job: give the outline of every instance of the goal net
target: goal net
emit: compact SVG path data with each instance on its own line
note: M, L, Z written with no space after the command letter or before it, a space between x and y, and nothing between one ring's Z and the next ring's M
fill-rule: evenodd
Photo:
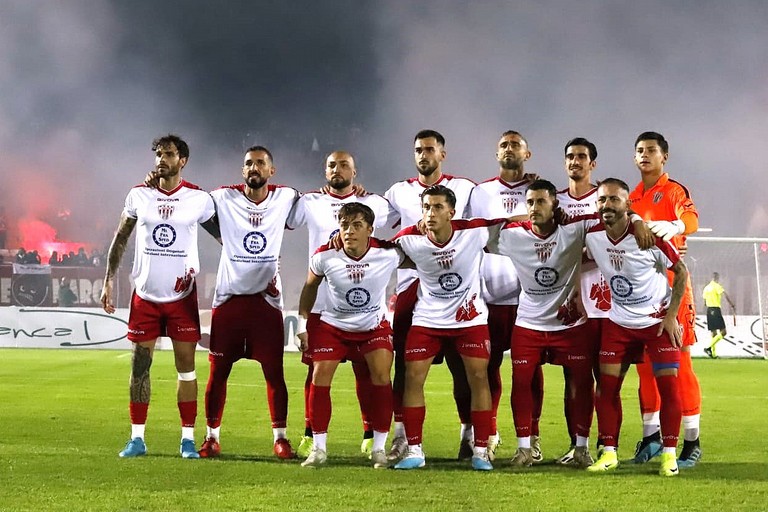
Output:
M727 335L717 346L717 357L733 357L766 358L766 335L768 325L768 238L692 237L688 237L688 252L684 258L690 272L697 312L696 332L699 342L693 347L692 356L706 356L702 350L710 344L711 336L707 328L706 309L702 295L704 287L711 281L713 272L721 275L719 281L736 307L730 308L727 300L722 300L722 312L726 323Z

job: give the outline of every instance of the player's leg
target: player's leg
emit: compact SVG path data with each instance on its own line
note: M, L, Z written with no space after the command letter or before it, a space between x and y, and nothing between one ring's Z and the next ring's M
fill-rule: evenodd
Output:
M644 463L660 454L662 449L660 434L660 421L659 417L660 399L656 382L651 364L646 357L644 362L636 364L639 382L638 392L643 429L643 439L637 443L634 458L634 463Z
M393 392L393 435L392 444L387 456L391 460L398 460L404 456L408 446L403 419L402 403L405 386L405 350L407 337L412 323L413 311L417 299L418 279L397 295L393 316L394 377L392 382Z
M495 459L496 450L501 443L501 438L498 431L497 418L499 405L502 394L502 385L501 368L505 351L509 350L511 345L512 331L515 322L517 306L511 305L489 305L488 325L491 342L491 351L488 366L488 379L491 396L491 409L492 413L490 430L491 434L488 441L488 454L491 461Z
M312 425L314 443L313 448L306 460L301 465L305 467L317 467L327 463L327 433L332 411L331 396L330 392L332 380L341 358L336 359L318 360L313 357L313 378L310 391L310 421Z
M487 326L479 326L464 329L460 339L456 341L457 350L461 355L471 393L471 418L474 430L472 465L473 469L486 471L492 469L487 450L487 444L491 431L492 402L488 380L488 362L490 343Z
M443 351L444 359L452 376L453 392L453 396L460 422L460 444L457 457L458 460L469 460L472 456L472 443L473 435L472 412L471 402L472 398L471 389L466 376L466 372L462 358L453 346L447 346Z
M363 362L351 362L353 371L355 378L355 388L356 394L360 408L363 431L363 436L361 444L361 452L370 456L373 441L372 414L373 414L371 402L372 391L371 374L370 376L368 365Z
M310 394L313 375L313 370L312 351L309 349L302 353L301 360L303 364L307 365L307 373L304 384L304 407L305 429L296 452L299 457L306 458L311 452L314 446L312 428L310 417ZM320 314L316 313L311 313L307 321L307 330L311 340L311 332L318 328L320 321Z
M533 464L532 443L532 420L534 404L534 397L532 385L535 375L540 366L541 356L543 348L537 331L515 326L511 351L512 367L512 381L511 404L517 439L517 449L512 461L513 465L526 467Z
M680 468L686 468L693 467L703 455L699 439L700 429L701 397L700 385L693 368L690 350L690 345L685 345L681 348L680 357L680 365L678 375L682 413L682 420L684 440L678 463Z
M376 348L364 353L365 362L369 369L371 380L371 393L370 402L372 414L371 419L373 434L371 450L371 458L374 468L384 468L389 466L385 450L386 442L392 419L392 392L390 375L393 359L393 353L390 340L388 347Z

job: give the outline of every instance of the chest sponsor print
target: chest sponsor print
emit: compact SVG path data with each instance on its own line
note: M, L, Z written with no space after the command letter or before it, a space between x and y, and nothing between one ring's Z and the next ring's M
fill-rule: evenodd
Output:
M456 273L447 273L442 275L438 278L438 282L442 289L448 292L452 292L459 288L463 281L462 277Z
M265 250L267 245L267 239L263 233L257 231L253 231L246 234L243 239L243 248L250 254L259 254Z
M537 283L541 286L547 288L554 286L558 282L559 278L559 274L557 270L553 268L547 267L541 267L536 270L534 274L534 278Z
M356 287L351 289L347 292L345 297L347 304L355 308L361 308L365 307L370 303L371 295L366 289L360 287Z
M632 294L633 290L632 283L625 277L620 275L616 275L610 278L610 283L611 293L618 297L624 298L628 297Z
M153 229L152 236L154 243L160 247L165 248L172 246L176 240L177 236L175 229L170 224L159 224Z

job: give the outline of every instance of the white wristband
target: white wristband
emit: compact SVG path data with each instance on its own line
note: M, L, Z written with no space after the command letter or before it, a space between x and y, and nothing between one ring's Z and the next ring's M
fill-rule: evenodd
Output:
M633 223L638 222L642 222L643 220L643 218L639 215L635 213L632 213L629 217L630 222Z
M302 334L307 332L307 319L299 314L298 319L298 325L296 333L296 335Z

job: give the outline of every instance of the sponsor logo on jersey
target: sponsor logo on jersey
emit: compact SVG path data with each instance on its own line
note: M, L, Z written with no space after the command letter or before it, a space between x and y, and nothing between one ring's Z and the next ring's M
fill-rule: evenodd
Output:
M333 348L325 347L316 347L315 349L314 347L314 352L327 353L333 352L334 349Z
M587 360L587 356L585 355L575 355L569 354L567 357L568 360L572 360L576 361L583 360Z
M549 288L555 285L559 279L559 274L557 270L553 268L549 267L541 267L536 270L534 274L534 279L540 286Z
M447 273L440 276L439 275L438 282L442 289L446 291L453 291L457 289L461 284L463 280L459 274L455 273Z
M160 204L157 208L159 216L164 220L168 220L172 214L174 210L174 206L170 204Z
M406 349L406 354L422 353L426 353L428 349L424 348L412 348L410 349Z
M253 211L249 212L249 220L250 224L254 227L257 227L261 225L263 221L263 216L264 218L263 212L260 212Z
M601 311L609 311L611 306L611 299L610 290L601 273L599 283L594 283L591 285L589 298L594 301L594 306Z
M513 213L519 203L519 201L517 197L506 195L502 196L502 202L503 206L507 213Z
M348 304L353 307L357 308L361 308L366 306L370 303L371 295L366 289L360 287L356 287L349 290L346 294L345 299Z
M528 364L528 360L526 359L513 359L512 362L513 366L514 365Z
M556 245L556 242L535 242L534 245L538 258L541 263L545 263L551 257L553 249Z
M602 351L602 349L599 353L599 355L604 356L612 357L616 356L616 353L612 351Z
M436 256L436 261L440 267L446 270L451 268L455 252L455 249L451 249L444 251L437 251L432 253L433 256Z
M182 293L188 290L191 286L194 281L195 276L196 272L194 268L190 268L185 274L185 276L177 277L175 282L174 291L178 293Z
M677 347L667 346L660 346L658 347L657 348L657 352L677 352L679 349Z
M610 278L610 283L611 293L616 296L623 298L627 298L632 294L633 290L633 286L631 282L625 277L620 275L616 275Z
M617 272L621 271L623 267L624 257L626 251L622 250L612 249L607 249L610 262L612 266Z
M661 202L663 198L663 193L661 191L655 192L652 200L653 204L657 204Z
M243 246L246 251L251 254L259 254L264 251L267 245L267 240L264 234L257 231L253 231L246 234L243 239Z
M365 275L365 269L369 267L368 262L363 264L347 264L346 267L348 277L353 283L358 284L362 281Z
M458 322L466 321L470 321L480 315L479 314L474 303L475 299L477 298L477 294L473 294L471 298L469 298L462 303L457 310L455 316L455 320Z
M176 239L176 231L170 224L159 224L154 229L152 233L152 238L156 245L163 248L171 247Z

